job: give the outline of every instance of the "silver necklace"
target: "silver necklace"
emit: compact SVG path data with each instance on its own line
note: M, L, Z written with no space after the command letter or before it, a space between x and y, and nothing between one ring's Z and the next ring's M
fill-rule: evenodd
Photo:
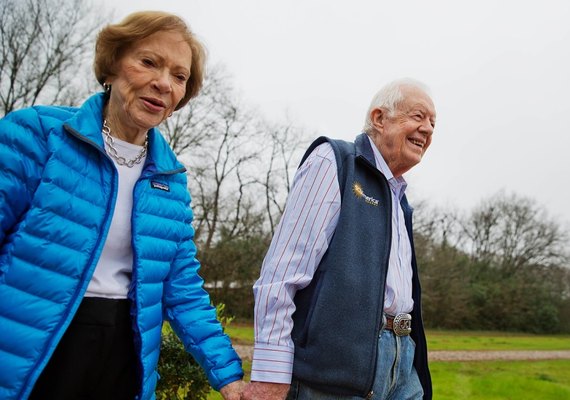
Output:
M107 146L107 152L117 163L117 164L126 166L131 169L135 164L139 164L146 155L147 154L148 140L148 134L144 143L143 148L140 152L135 158L128 160L122 156L119 155L117 150L114 144L114 139L111 135L111 130L108 124L106 118L103 122L102 132L104 135L104 139Z

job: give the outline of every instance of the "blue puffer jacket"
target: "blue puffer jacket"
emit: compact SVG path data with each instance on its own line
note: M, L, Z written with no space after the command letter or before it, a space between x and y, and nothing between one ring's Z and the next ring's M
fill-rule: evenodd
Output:
M101 133L103 96L99 94L90 98L81 108L51 107L35 107L11 113L0 121L0 399L26 399L78 308L101 253L115 207L118 175L113 163L105 154ZM185 171L157 129L149 131L149 151L142 175L135 186L132 216L133 274L129 296L133 302L133 322L141 373L140 390L137 399L153 399L158 376L156 371L163 318L169 320L188 350L204 368L213 387L217 389L243 376L240 360L222 330L198 272L200 264L195 258L196 248L193 240L192 215Z

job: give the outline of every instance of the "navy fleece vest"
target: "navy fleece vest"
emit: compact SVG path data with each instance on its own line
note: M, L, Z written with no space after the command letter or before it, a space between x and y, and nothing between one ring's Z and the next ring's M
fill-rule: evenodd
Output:
M302 162L320 143L329 142L335 152L341 196L341 209L337 226L331 242L318 267L310 285L296 294L295 299L296 310L293 315L294 325L292 335L295 346L293 374L296 379L325 392L365 397L372 388L375 371L379 333L382 325L382 313L391 239L391 196L387 180L375 166L374 156L368 137L361 133L353 143L322 137L316 140L307 151ZM420 289L414 252L412 256L414 309L412 313L412 337L416 343L415 365L424 389L426 399L431 399L431 381L427 363L427 350L421 315ZM411 210L404 196L402 205L413 250Z

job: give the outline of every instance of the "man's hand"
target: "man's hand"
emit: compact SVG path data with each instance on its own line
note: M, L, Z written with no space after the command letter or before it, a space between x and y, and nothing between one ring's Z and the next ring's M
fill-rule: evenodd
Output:
M226 385L220 389L220 394L223 396L224 400L240 400L242 392L245 386L245 382L241 380L235 381Z
M242 394L241 400L285 400L289 390L290 386L289 384L272 383L265 382L251 381L245 388Z

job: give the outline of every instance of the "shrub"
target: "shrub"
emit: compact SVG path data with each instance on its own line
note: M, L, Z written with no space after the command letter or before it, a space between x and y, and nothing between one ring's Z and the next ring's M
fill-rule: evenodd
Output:
M158 366L158 371L160 378L158 382L156 395L158 400L206 400L211 387L203 370L190 354L186 352L182 343L176 335L169 324L165 322L162 329L162 336L161 351ZM230 324L233 318L225 316L225 304L217 304L216 309L218 319L224 328Z

